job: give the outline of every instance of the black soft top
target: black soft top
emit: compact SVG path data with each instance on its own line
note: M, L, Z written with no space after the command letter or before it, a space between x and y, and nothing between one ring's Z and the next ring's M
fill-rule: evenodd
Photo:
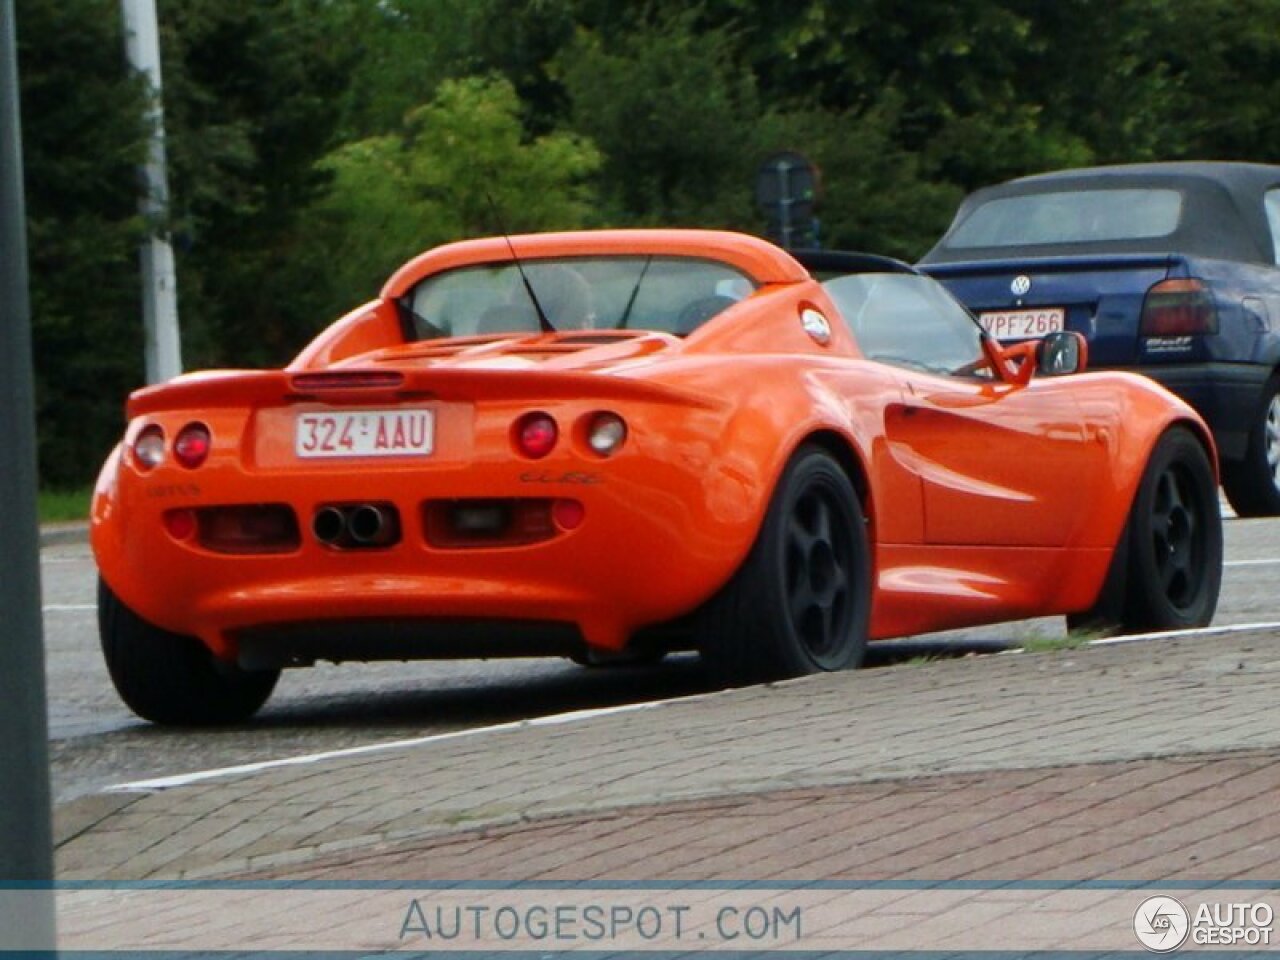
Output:
M963 201L950 227L939 243L920 260L922 264L994 259L1005 260L1017 256L1067 256L1085 253L1180 253L1238 261L1273 263L1273 243L1263 205L1263 195L1270 189L1280 187L1280 166L1230 162L1169 162L1080 168L1029 176L975 191ZM1040 194L1146 187L1177 189L1183 196L1182 217L1172 234L1155 238L995 247L949 248L947 238L976 208L993 199Z

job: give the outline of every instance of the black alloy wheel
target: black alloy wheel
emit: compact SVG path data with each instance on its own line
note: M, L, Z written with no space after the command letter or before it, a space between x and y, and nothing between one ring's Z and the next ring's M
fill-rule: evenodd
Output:
M750 554L732 579L703 609L700 625L700 650L714 682L728 687L859 666L864 655L869 621L871 568L866 526L856 491L840 463L822 447L807 445L798 449L781 476Z
M1185 427L1175 426L1161 436L1150 456L1097 601L1089 610L1066 617L1069 629L1117 635L1208 626L1215 614L1221 582L1223 558L1222 520L1211 463L1203 443Z

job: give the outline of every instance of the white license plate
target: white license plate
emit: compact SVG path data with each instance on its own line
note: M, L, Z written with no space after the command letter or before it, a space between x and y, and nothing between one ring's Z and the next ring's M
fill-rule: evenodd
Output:
M301 458L385 457L431 455L434 445L434 411L421 409L334 411L299 413L295 421L295 454Z
M990 335L998 340L1012 340L1042 337L1050 333L1062 331L1065 326L1065 308L1056 307L981 312L978 316L979 322Z

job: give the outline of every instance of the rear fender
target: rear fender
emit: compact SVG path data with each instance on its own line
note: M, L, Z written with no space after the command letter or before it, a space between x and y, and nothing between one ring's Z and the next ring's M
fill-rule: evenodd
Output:
M1127 520L1146 466L1160 437L1173 426L1183 426L1191 430L1204 446L1217 477L1217 451L1211 434L1201 417L1189 406L1146 378L1133 374L1117 372L1098 372L1079 375L1079 402L1092 432L1092 440L1104 446L1111 480L1109 495L1100 498L1081 534L1077 547L1113 549Z
M874 538L875 506L869 493L867 459L868 438L859 438L842 399L823 389L820 378L813 377L802 387L787 391L772 390L761 399L747 398L728 420L708 466L707 505L743 534L729 551L729 575L744 562L758 534L781 476L799 449L809 442L827 450L849 475ZM755 383L770 371L742 370L742 380ZM759 360L776 375L779 358Z

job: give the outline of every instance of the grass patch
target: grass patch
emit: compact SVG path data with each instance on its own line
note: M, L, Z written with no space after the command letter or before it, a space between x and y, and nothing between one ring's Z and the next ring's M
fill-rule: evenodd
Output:
M41 490L38 494L38 514L40 523L51 523L75 521L82 521L88 519L92 491L90 487L71 490Z
M952 657L948 657L938 654L927 653L913 656L902 662L903 665L916 666L937 663L945 659L953 659Z
M1020 642L1021 648L1028 652L1043 652L1074 649L1084 646L1102 634L1086 631L1082 631L1060 635L1050 636L1040 633L1032 633Z

